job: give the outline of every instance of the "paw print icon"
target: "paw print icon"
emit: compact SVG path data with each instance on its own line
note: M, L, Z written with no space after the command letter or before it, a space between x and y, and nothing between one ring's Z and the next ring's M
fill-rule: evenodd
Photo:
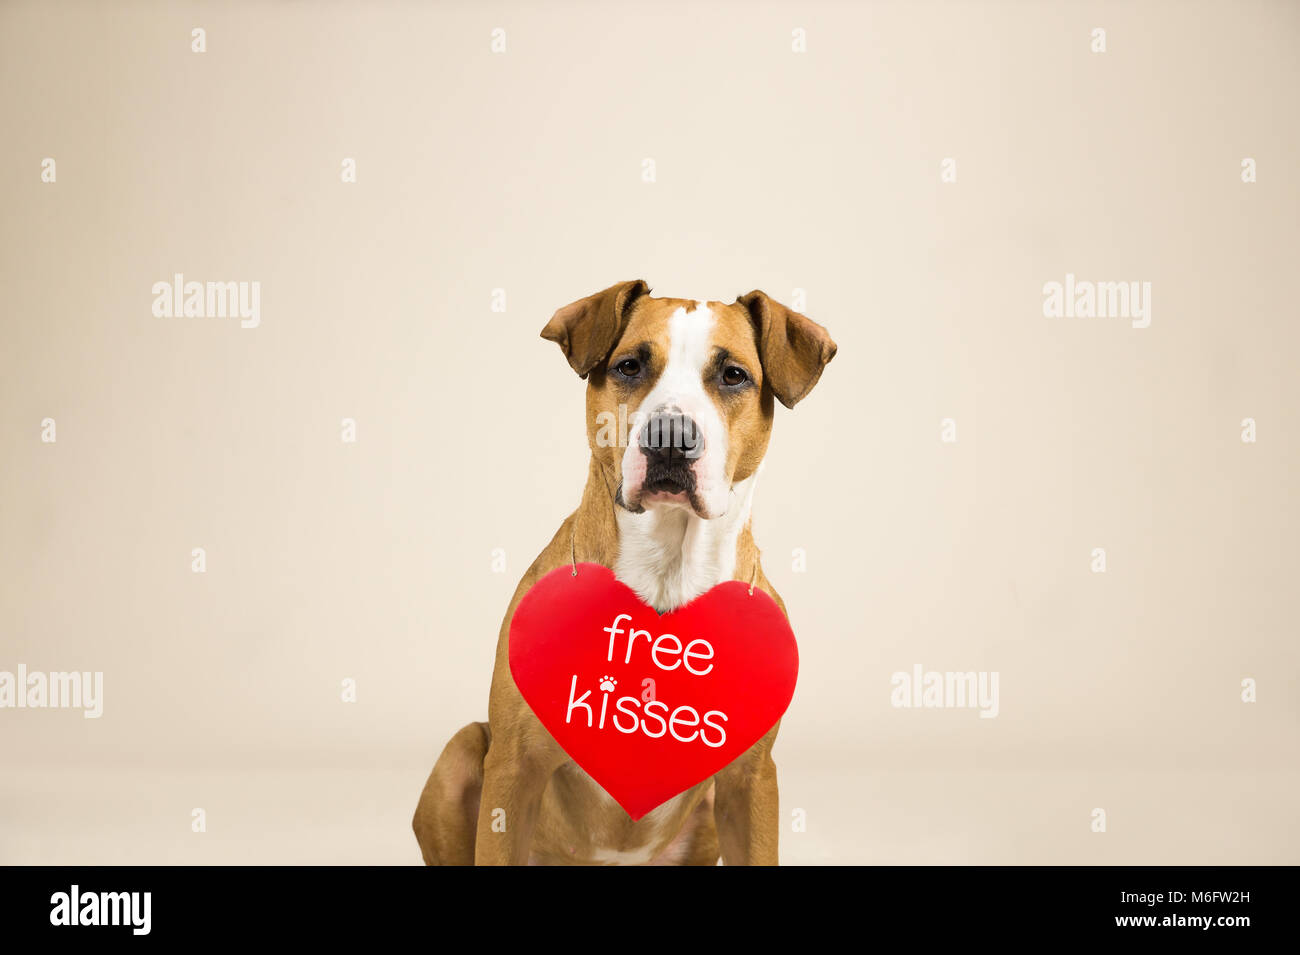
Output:
M599 689L606 692L614 690L616 686L617 681L610 676L606 675L601 678L599 685Z

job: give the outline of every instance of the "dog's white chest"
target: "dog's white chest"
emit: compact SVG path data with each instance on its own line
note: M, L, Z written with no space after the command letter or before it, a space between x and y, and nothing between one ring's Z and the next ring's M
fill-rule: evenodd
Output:
M727 513L720 517L707 521L682 508L636 514L621 510L617 514L619 529L619 552L613 568L617 578L629 586L647 603L661 613L680 607L720 583L735 578L738 537L749 519L756 474L732 487Z

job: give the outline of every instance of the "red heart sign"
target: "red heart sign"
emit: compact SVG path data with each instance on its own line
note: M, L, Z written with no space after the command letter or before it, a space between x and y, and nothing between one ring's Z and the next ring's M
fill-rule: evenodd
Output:
M782 717L792 697L798 669L797 645L785 615L768 595L739 581L724 582L675 611L660 615L602 565L585 563L556 569L538 581L523 597L511 621L509 649L510 670L524 699L566 753L635 819L720 770L760 739Z

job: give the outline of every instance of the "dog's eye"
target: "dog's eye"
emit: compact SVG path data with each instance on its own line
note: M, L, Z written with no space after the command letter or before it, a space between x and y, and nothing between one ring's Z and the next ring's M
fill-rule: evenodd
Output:
M641 373L641 363L637 359L628 358L617 363L616 368L619 374L627 378L634 378Z
M749 380L749 376L743 369L736 366L729 366L724 369L722 378L723 383L729 386L735 386L740 385Z

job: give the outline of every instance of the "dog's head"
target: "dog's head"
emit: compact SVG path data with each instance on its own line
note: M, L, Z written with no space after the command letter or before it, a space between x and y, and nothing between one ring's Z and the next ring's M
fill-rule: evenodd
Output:
M773 397L789 408L808 394L837 350L824 328L755 290L731 304L651 297L645 281L623 282L559 309L542 331L542 337L559 344L572 368L587 381L587 429L592 451L619 482L616 503L634 513L653 507L684 507L709 520L727 512L731 487L754 474L766 453L773 416Z

